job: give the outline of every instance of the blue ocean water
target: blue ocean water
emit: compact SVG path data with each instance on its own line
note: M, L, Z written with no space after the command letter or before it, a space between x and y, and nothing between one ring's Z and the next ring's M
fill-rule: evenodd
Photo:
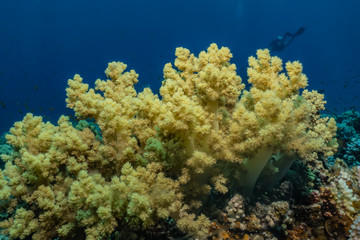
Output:
M360 2L356 0L320 0L316 1L260 0L220 0L144 1L138 0L126 1L104 0L100 1L68 0L59 1L39 0L2 0L0 11L0 132L7 131L15 121L21 120L26 112L31 112L53 122L62 114L73 114L65 105L65 90L68 79L78 72L91 87L96 78L105 79L104 71L109 61L121 61L128 64L128 69L134 69L139 75L138 89L149 86L156 92L161 85L163 64L173 62L175 48L182 46L197 54L214 42L221 46L228 46L234 55L233 62L237 64L239 75L246 81L247 58L261 48L266 48L273 39L287 32L294 32L302 25L306 31L282 51L274 53L285 61L298 60L303 63L304 71L309 79L309 88L325 92L328 111L339 113L352 108L359 110L360 70L360 16L358 12Z

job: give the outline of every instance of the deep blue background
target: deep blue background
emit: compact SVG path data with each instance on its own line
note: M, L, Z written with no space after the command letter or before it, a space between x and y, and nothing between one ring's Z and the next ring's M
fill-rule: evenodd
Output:
M181 46L188 48L196 54L208 47L213 42L230 48L234 56L233 61L238 67L238 72L246 82L247 56L254 55L257 49L267 47L273 38L288 31L294 32L301 26L306 27L306 31L281 53L275 53L285 61L298 60L303 63L304 71L309 78L310 89L320 89L326 93L327 110L340 112L354 107L359 108L358 95L360 88L360 16L358 12L360 5L359 0L306 0L300 1L278 0L215 0L147 1L133 0L125 1L113 0L91 1L61 0L2 0L0 11L0 132L7 131L14 121L21 120L25 113L30 111L55 123L60 114L72 114L65 106L65 91L67 80L77 72L92 86L97 78L105 79L104 71L109 61L122 61L128 64L128 69L134 69L140 74L138 90L150 85L154 92L161 86L163 65L168 62L173 62L175 48Z

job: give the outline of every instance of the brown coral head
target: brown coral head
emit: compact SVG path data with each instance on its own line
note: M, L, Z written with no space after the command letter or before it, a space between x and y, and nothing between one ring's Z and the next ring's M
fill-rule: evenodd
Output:
M350 227L352 223L351 217L345 216L340 217L334 217L330 219L326 220L325 224L325 228L328 235L337 239L347 239Z

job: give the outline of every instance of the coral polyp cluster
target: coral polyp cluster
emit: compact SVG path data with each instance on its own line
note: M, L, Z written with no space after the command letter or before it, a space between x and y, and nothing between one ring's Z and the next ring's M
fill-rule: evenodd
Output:
M295 212L286 200L281 200L266 204L259 203L243 212L240 208L242 204L274 187L287 174L293 162L301 162L321 178L319 172L328 173L320 162L335 153L337 146L335 136L337 128L334 118L322 117L319 112L324 109L324 96L316 91L301 90L307 86L307 77L302 72L302 66L298 61L286 63L284 72L281 59L270 56L269 50L257 50L257 57L249 57L248 81L252 86L246 91L234 64L230 62L232 55L228 48L211 44L209 48L196 56L184 48L176 48L174 67L170 62L164 66L164 79L160 92L160 97L147 88L138 93L134 87L138 80L138 75L134 70L126 71L126 64L119 62L109 63L106 73L107 80L96 80L94 88L90 88L78 74L68 81L66 104L74 110L77 118L93 122L93 127L71 122L68 117L62 116L55 125L29 113L21 121L14 124L6 138L14 151L1 157L6 163L4 169L0 171L0 197L2 209L6 210L7 216L0 223L3 232L13 239L31 237L35 239L102 239L152 229L157 224L172 220L181 231L203 239L211 236L211 214L204 209L209 205L209 196L217 196L224 201L232 196L227 210L227 224L241 236L255 234L275 228L277 224L292 227ZM339 207L339 213L355 215L357 211L352 202L359 196L348 187L349 175L341 171L334 178L338 183L337 190L332 191L333 200L345 203Z

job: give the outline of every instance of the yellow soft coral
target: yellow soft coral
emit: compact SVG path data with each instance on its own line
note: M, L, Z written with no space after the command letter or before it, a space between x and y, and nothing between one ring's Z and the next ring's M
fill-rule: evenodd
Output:
M200 238L206 238L209 221L204 214L195 214L212 189L220 193L240 191L250 197L256 182L265 187L281 178L296 158L314 161L322 156L330 156L336 147L335 135L336 127L334 119L320 118L319 112L325 103L319 93L305 91L301 95L299 90L307 86L307 78L302 72L302 65L298 62L287 63L283 73L281 59L270 56L269 50L258 50L257 57L250 57L248 70L249 82L252 86L247 92L234 64L230 63L232 55L228 48L211 44L209 48L196 56L184 48L176 48L174 67L170 62L164 66L164 78L159 97L148 88L139 93L134 90L138 75L132 70L127 72L125 63L111 62L106 70L107 80L96 80L94 88L89 88L78 74L68 81L66 102L78 118L94 121L94 127L74 127L67 117L62 116L56 125L42 122L41 118L28 114L10 130L7 140L16 150L10 155L1 157L7 162L4 170L0 171L0 195L10 214L8 219L0 223L11 238L24 238L31 235L33 239L74 238L85 235L87 239L100 239L122 229L136 230L150 227L160 220L170 217L176 221L179 228ZM24 203L22 208L15 208L20 202ZM279 171L264 171L275 167Z

